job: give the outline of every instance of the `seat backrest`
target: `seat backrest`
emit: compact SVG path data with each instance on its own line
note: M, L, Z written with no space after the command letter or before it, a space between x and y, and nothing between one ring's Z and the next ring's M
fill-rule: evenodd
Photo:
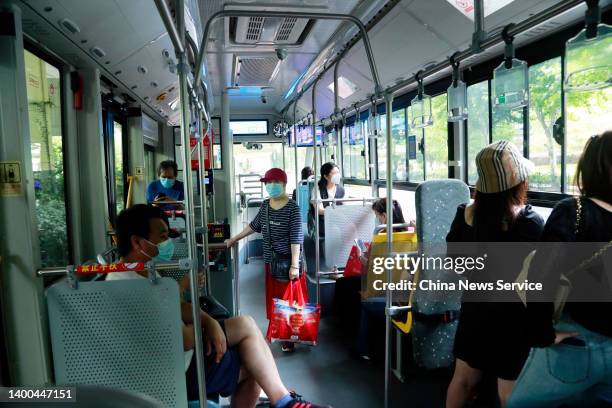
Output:
M378 258L392 257L396 254L402 254L417 251L417 236L416 232L400 231L392 233L393 240L392 245L392 252L390 255L387 250L387 238L386 233L380 233L373 236L367 267L367 275L361 279L363 284L361 293L363 298L384 297L386 292L375 290L374 280L382 279L385 283L387 279L387 269L385 266L383 274L374 273L374 261ZM393 282L397 283L403 280L412 280L412 276L409 270L394 265L391 269L392 277ZM408 291L393 290L392 293L392 301L407 302L409 295Z
M81 282L75 290L63 281L53 285L47 290L47 303L56 383L60 385L74 384L99 385L143 393L163 402L168 407L187 407L185 371L178 289L176 282L168 278L159 278L155 284L146 279L124 280L97 282Z
M355 239L360 239L364 241L370 241L375 225L375 217L370 204L365 205L346 205L336 206L330 205L325 208L324 218L325 238L325 262L328 269L335 265L343 268L346 264Z
M446 237L457 211L457 207L461 204L469 202L470 197L469 188L463 181L453 179L427 181L419 185L416 190L415 199L420 247L424 256L446 256ZM429 368L434 368L450 366L453 362L453 355L452 351L457 322L445 323L419 321L415 319L413 329L413 348L415 360L419 365ZM413 302L413 308L421 314L438 315L448 311L455 311L460 309L461 301L460 291L456 291L456 297L450 298L447 291L421 291L417 290L414 295ZM459 276L453 272L438 270L434 268L422 268L420 274L420 280L426 280L458 283Z
M296 190L296 195L297 203L300 209L301 218L303 224L307 224L308 220L308 214L310 206L311 193L314 183L313 181L308 181L304 180L300 181Z
M177 260L188 258L188 245L186 241L181 238L173 239L174 243L174 252L172 257L172 261L179 261ZM185 269L180 269L170 269L159 272L160 276L169 277L177 281L181 280L185 274L189 271Z

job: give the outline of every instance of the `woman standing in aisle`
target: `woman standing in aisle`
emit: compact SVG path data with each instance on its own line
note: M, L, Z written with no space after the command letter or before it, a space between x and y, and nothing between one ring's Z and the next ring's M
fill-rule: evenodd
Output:
M287 174L280 168L272 168L266 172L264 177L259 180L264 183L270 198L265 200L254 220L248 225L240 233L226 241L226 245L230 247L240 240L255 232L262 233L264 254L265 274L266 308L268 321L273 317L274 307L274 299L282 299L289 284L293 284L296 279L304 299L308 298L305 275L302 271L303 264L301 257L303 238L303 233L299 206L286 195ZM292 351L295 343L283 342L281 346L283 351ZM274 266L289 264L288 270Z

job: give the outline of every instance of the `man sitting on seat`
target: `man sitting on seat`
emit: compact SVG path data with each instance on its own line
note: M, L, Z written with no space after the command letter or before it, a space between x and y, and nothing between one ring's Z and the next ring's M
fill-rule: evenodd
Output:
M327 407L302 401L297 394L289 392L281 380L273 356L262 334L253 319L247 315L231 318L219 323L200 309L200 316L206 352L205 367L206 387L208 394L219 394L223 396L232 396L232 406L241 407L255 407L262 388L275 408L322 408ZM164 219L163 211L156 207L141 204L122 211L118 216L116 226L118 238L118 247L122 262L147 262L162 253L166 253L172 241L168 238L168 226ZM187 364L191 363L187 371L188 395L190 400L198 400L198 382L196 364L192 357L195 340L190 302L181 301L181 315L183 323L183 342ZM147 277L147 272L118 272L108 274L107 280L143 278Z

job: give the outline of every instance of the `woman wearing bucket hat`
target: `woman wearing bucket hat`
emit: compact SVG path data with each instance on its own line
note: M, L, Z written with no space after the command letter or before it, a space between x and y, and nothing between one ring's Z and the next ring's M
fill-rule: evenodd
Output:
M268 321L273 317L274 307L274 299L282 299L288 285L293 281L297 280L304 299L308 298L305 276L302 270L304 264L301 259L302 254L303 234L300 211L296 202L289 198L286 193L287 175L281 168L270 168L260 180L264 183L270 198L265 200L254 220L244 228L242 232L226 241L226 245L230 247L236 242L255 232L262 233L264 255L265 273L266 309ZM293 351L293 343L281 343L282 351ZM287 268L278 266L286 264Z
M447 242L534 242L539 240L544 224L543 220L529 205L525 205L529 174L534 165L523 157L515 146L507 141L499 141L485 147L476 157L478 176L473 203L460 205L447 238ZM456 361L454 376L448 388L446 408L463 407L474 392L484 371L497 376L498 392L503 407L529 353L529 346L523 330L525 311L521 303L488 303L466 302L465 293L455 339L454 350Z

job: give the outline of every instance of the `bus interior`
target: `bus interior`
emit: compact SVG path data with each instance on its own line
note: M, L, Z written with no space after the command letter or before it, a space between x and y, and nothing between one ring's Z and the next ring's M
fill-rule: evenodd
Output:
M253 222L269 195L260 179L270 167L283 169L287 175L286 192L295 192L303 229L308 302L320 306L318 339L287 354L272 342L272 354L286 387L335 407L443 407L453 370L452 346L456 321L401 323L414 305L387 292L382 313L371 318L367 340L372 353L364 360L353 348L359 319L349 303L337 305L337 284L355 244L370 240L377 221L371 211L372 202L386 196L388 214L394 199L401 205L407 222L416 221L416 236L444 241L458 203L469 201L477 179L476 154L489 143L508 139L536 166L529 180L528 201L545 220L557 202L578 193L573 182L578 160L587 138L610 129L612 99L611 0L0 0L0 387L75 386L77 401L60 406L139 407L231 406L227 397L211 398L201 380L198 399L189 401L185 394L180 330L162 325L177 312L176 282L187 276L190 293L201 293L200 305L218 320L249 315L265 335L267 327L264 281L264 237L257 233L229 246L224 243ZM185 192L166 210L175 254L167 264L144 264L150 281L112 285L114 292L103 288L105 275L120 264L115 227L120 212L147 201L147 186L159 179L161 162L174 161ZM336 163L346 197L322 199L315 185L326 162ZM496 381L485 376L471 407L498 407ZM587 72L604 66L604 85L573 84L570 74ZM587 40L600 45L573 51L573 43L589 26L600 34ZM193 356L202 379L206 351L199 330ZM308 212L325 201L325 223L308 223ZM301 170L308 165L314 174L303 180ZM198 288L198 271L205 274L204 289ZM393 234L383 233L382 241L391 245ZM128 315L139 324L124 326ZM128 291L136 303L123 302ZM263 392L258 406L269 404ZM429 300L416 296L424 309ZM198 302L189 303L197 317ZM394 229L389 216L386 231Z

